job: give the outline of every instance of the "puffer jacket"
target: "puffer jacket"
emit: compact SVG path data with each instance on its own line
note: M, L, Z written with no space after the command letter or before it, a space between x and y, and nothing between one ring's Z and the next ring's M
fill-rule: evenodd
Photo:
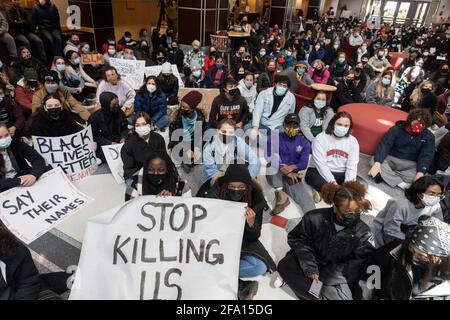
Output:
M158 122L163 116L167 115L167 102L165 94L161 92L153 96L152 96L147 92L139 92L136 96L134 104L134 112L137 113L143 111L147 113L151 118L154 123Z
M339 284L352 283L357 279L360 267L374 249L374 240L369 228L362 220L358 222L352 227L345 228L340 231L336 231L333 208L327 208L317 209L309 212L303 217L301 221L288 235L288 243L291 248L290 254L294 254L299 262L299 264L305 275L318 274L323 283L330 286Z

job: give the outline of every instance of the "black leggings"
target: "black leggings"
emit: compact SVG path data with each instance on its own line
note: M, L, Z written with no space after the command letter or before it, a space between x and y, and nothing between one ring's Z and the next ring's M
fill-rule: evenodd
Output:
M316 190L316 191L321 192L322 189L325 184L327 184L327 181L321 176L319 172L316 168L313 168L309 167L306 173L305 179L306 183ZM335 179L338 184L342 184L345 180L345 172L332 172L333 175Z

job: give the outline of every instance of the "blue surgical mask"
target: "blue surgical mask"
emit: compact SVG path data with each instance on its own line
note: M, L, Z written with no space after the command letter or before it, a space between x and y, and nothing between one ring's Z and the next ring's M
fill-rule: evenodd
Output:
M382 84L386 86L390 85L391 84L391 80L389 79L382 79Z
M125 42L130 42L131 40L131 38L129 37L124 37Z
M264 51L260 51L259 53L261 57L264 57L266 54L266 52Z
M48 93L51 94L57 91L58 87L56 84L56 86L54 85L49 85L45 84L45 88Z
M5 149L9 147L12 141L11 135L7 137L2 139L0 139L0 149Z
M303 75L305 72L306 71L302 68L298 68L297 71L298 75Z
M275 91L277 96L284 96L286 94L287 90L288 89L280 86L276 86L276 90Z
M65 71L65 65L63 64L58 64L60 65L56 65L56 67L57 71L61 73Z
M75 66L76 65L80 64L81 61L80 58L76 58L74 61Z
M315 99L314 101L314 105L317 109L321 109L325 107L326 105L326 101L320 100Z
M345 62L345 58L343 57L339 57L338 60L340 63L344 63Z
M193 76L197 78L200 78L201 74L201 70L197 70L193 72Z
M348 134L349 128L338 125L335 125L334 130L334 135L337 137L343 137Z

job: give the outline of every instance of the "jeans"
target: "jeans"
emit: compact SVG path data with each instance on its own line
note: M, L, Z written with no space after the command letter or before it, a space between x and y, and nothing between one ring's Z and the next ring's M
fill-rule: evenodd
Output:
M47 49L47 56L50 60L50 57L58 56L62 56L62 39L60 31L56 29L44 29L46 30L41 30L40 35L41 38L45 44ZM48 62L51 63L51 61Z
M17 56L17 48L14 39L9 33L5 32L6 33L0 34L0 43L1 43L6 46L8 53L11 58L16 58Z
M26 46L24 47L30 48L34 56L40 60L45 63L47 62L47 58L43 42L36 34L32 33L28 33L24 34L20 33L16 33L14 36L16 40L17 43L21 46Z
M169 120L169 118L167 114L166 114L156 121L156 122L154 121L155 126L159 129L162 129L168 126ZM153 122L153 119L152 120Z
M239 278L255 277L263 274L267 271L267 267L265 263L261 260L254 256L246 254L242 254L240 259L239 270Z

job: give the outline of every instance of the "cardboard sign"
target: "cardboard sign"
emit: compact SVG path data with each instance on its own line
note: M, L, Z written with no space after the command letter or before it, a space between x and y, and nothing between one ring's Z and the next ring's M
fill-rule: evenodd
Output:
M102 146L103 151L107 162L111 172L114 178L119 185L125 182L124 178L123 163L121 157L121 150L124 144L113 144L106 146Z
M77 190L64 173L61 168L56 168L46 173L39 178L33 186L29 187L17 187L6 191L0 194L0 218L12 233L27 245L56 226L60 223L86 206L94 200Z
M146 77L151 76L156 76L156 77L160 75L162 68L162 66L153 66L149 67L145 67L145 75ZM179 84L179 88L184 88L184 83L181 78L180 73L179 75L178 69L176 65L172 64L171 66L172 70L172 73L177 77Z
M245 220L245 203L240 203L213 199L173 197L164 198L152 196L143 196L130 201L118 210L113 210L90 219L86 229L79 265L72 288L70 299L75 300L83 299L90 300L136 300L163 299L167 300L222 299L237 299L239 264Z
M88 54L82 54L81 57L83 66L84 65L88 64L93 65L103 65L105 64L104 60L104 56L100 53L92 53Z
M114 58L110 58L109 61L110 65L116 68L119 75L121 76L122 80L126 81L134 90L138 90L143 84L145 76L145 61L134 60L130 60Z
M60 166L71 181L77 181L91 175L97 168L97 161L94 148L94 141L91 126L88 126L87 128L74 134L60 137L47 137L33 136L33 146L38 153L46 160L47 165L50 165L54 168Z

